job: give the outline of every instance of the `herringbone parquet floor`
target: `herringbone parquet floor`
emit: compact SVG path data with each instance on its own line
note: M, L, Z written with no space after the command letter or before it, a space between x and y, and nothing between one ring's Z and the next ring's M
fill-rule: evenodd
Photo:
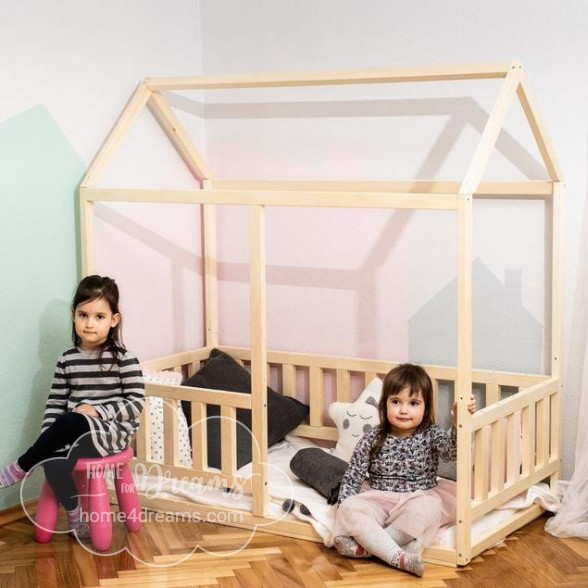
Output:
M250 543L242 549L249 532L207 523L185 522L147 522L139 533L127 535L122 528L117 528L111 553L103 555L90 553L70 537L57 534L49 544L41 545L34 543L32 524L26 519L0 526L0 587L69 588L107 586L119 588L220 586L225 587L362 587L458 587L543 588L560 587L577 588L588 586L588 542L578 539L557 539L543 532L545 518L540 518L512 536L500 546L483 554L465 568L455 569L429 564L422 579L390 568L376 560L352 560L344 558L320 544L256 532ZM198 550L190 555L197 543L214 554Z

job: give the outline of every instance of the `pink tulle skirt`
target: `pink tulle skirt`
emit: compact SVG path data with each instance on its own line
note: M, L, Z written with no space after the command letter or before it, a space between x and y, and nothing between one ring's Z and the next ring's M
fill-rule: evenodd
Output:
M355 537L368 532L377 526L382 527L393 526L415 538L425 547L435 542L441 527L455 523L456 513L456 483L450 480L440 479L436 487L428 490L403 493L374 490L369 490L347 498L338 506L333 537L343 535Z

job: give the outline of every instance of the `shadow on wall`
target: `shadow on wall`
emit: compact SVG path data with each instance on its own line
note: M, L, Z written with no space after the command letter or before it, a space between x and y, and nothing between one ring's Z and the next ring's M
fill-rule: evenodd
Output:
M542 343L543 327L521 303L521 272L517 270L507 270L504 284L477 258L473 265L473 330L474 334L473 363L476 368L506 371L541 373ZM410 356L412 361L441 365L456 365L456 329L457 283L455 278L433 298L412 316L409 322Z
M58 358L65 350L73 345L71 338L71 315L69 303L63 300L55 299L46 306L41 315L39 322L39 336L38 355L41 366L37 371L33 379L31 393L31 407L30 414L31 418L28 422L33 423L37 417L39 432L46 401L50 391ZM23 435L24 442L29 435ZM62 345L65 340L66 346Z
M166 96L171 106L193 116L222 120L233 119L252 119L361 118L428 117L437 116L447 118L448 122L432 146L414 179L433 179L448 153L455 144L460 136L469 126L481 135L487 122L489 114L476 100L469 96L442 98L326 101L308 102L226 103L201 103L185 96L170 92ZM496 150L529 179L547 178L546 169L541 162L509 132L503 129L500 133L496 143ZM353 145L351 136L348 144Z
M188 276L187 271L198 276L202 276L202 258L200 253L190 251L169 239L146 227L124 214L102 204L97 204L95 216L109 225L135 241L148 247L170 261L171 270L169 283L172 290L172 307L173 311L169 319L176 347L180 349L183 343L189 336L186 330L190 328L186 323L185 317L187 312L185 298L183 292ZM150 268L145 269L150 277L153 273Z
M191 115L211 119L326 118L440 116L448 120L429 149L415 175L417 179L436 178L452 148L464 132L471 127L480 135L488 119L488 112L472 97L458 97L434 99L364 100L305 102L225 103L202 103L179 94L167 93L171 107ZM322 286L357 293L357 299L355 323L373 337L363 337L360 343L358 334L355 344L359 355L369 357L385 354L387 350L376 349L378 341L382 339L380 331L389 328L379 321L374 293L379 280L377 271L389 257L399 237L409 224L413 212L397 211L390 214L390 220L370 245L362 264L354 270L346 271L330 267L320 268L271 266L267 268L268 283L302 288L316 286L318 281ZM524 341L512 356L510 346L490 345L487 338L482 337L482 342L475 350L475 357L482 358L487 364L517 366L517 371L527 368L536 369L535 348L542 338L540 334ZM503 130L498 137L496 149L526 177L535 179L547 176L542 163L509 133ZM449 352L447 343L450 323L439 325L442 344L438 349L429 349L432 332L427 324L427 337L419 335L420 313L411 320L410 357L415 355L414 346L418 340L419 355L424 362L428 357L442 359L441 363L453 363L455 358L446 357ZM222 279L233 283L246 283L248 279L248 267L242 264L221 263ZM195 257L165 246L164 250L169 257L174 276L181 276L181 268L196 261ZM139 227L134 227L133 231L139 241L155 250L161 246L160 239ZM490 304L487 322L477 314L476 329L495 329L498 311ZM128 226L129 220L109 212L100 212L102 220L119 227ZM454 307L449 300L443 308L444 316L454 318ZM180 277L170 285L172 293L181 290L183 281ZM500 317L500 322L512 323L512 313ZM528 313L521 308L518 318ZM184 326L178 323L173 327L182 330ZM508 311L508 305L503 305L502 311ZM353 141L351 136L348 143L353 147Z
M24 421L28 425L21 430L18 446L25 448L39 436L46 403L51 387L58 357L66 350L62 343L70 334L71 317L69 304L63 300L56 300L50 302L42 312L39 322L39 337L38 356L41 366L33 376L26 415ZM23 487L23 493L25 500L37 497L40 490L40 480L33 478Z

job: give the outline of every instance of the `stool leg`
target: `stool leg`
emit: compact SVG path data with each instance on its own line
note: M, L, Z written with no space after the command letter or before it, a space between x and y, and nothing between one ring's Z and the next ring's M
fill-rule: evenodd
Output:
M108 550L111 544L112 538L112 513L110 507L106 479L103 472L94 469L89 481L89 512L90 530L92 542L95 548L100 551Z
M48 482L45 480L43 484L41 493L35 518L35 523L34 536L36 541L40 543L45 543L51 541L58 517L59 504Z
M119 474L115 479L115 485L118 501L120 511L125 513L125 524L127 529L132 532L141 530L141 506L137 494L136 489L128 463L123 463L119 469Z

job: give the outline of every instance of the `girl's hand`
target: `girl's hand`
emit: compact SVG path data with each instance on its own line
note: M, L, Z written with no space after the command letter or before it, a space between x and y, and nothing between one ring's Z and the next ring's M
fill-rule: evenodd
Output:
M476 411L476 400L474 396L470 395L467 407L469 413L472 414ZM457 402L454 402L451 411L453 426L456 427L457 421Z
M74 408L73 412L75 412L88 415L89 416L95 417L99 417L99 415L92 405L85 404L80 404Z

